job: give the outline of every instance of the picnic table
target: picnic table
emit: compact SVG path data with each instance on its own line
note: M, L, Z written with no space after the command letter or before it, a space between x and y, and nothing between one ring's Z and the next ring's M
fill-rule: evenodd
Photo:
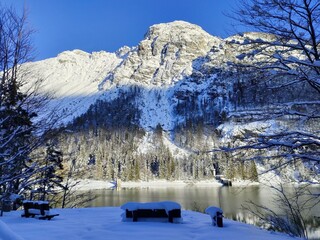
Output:
M50 220L54 217L60 215L58 214L54 214L50 213L49 202L45 201L36 201L26 200L24 201L23 202L24 212L21 216L26 218L33 217L37 216L38 218L43 220L45 219Z
M163 201L161 202L148 202L144 203L134 202L128 202L120 207L125 211L124 220L131 220L135 222L142 219L153 219L155 220L164 219L173 224L174 220L179 221L181 220L181 205L178 203L170 201Z

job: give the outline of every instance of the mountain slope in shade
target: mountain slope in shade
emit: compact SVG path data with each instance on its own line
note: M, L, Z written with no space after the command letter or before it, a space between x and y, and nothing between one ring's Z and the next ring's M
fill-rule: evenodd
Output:
M55 58L47 59L39 62L29 63L24 66L28 71L27 79L31 80L26 87L30 84L34 84L34 80L39 81L39 92L45 94L49 94L50 97L49 106L46 106L46 111L51 112L54 108L57 116L61 117L62 123L66 123L78 116L88 109L88 107L98 99L101 94L98 87L108 73L114 69L122 60L122 58L117 56L115 53L97 52L90 54L77 49L73 51L67 51L60 54ZM39 116L46 116L46 114L42 112ZM69 116L65 118L64 116Z

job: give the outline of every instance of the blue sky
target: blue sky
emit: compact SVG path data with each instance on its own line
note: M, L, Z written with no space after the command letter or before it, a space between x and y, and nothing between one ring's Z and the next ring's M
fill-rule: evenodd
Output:
M24 4L28 9L30 25L36 30L34 37L34 43L36 51L35 60L39 60L55 56L61 52L67 50L80 49L87 52L98 51L102 50L106 51L113 52L125 45L130 46L135 46L141 41L149 26L159 23L170 22L176 20L182 20L199 25L209 33L216 36L225 37L235 33L230 19L223 14L229 12L236 4L237 0L0 0L5 5L13 4L20 11Z

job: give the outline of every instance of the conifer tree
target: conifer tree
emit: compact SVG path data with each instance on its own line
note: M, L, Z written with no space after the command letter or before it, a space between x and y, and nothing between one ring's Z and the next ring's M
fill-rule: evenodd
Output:
M21 69L21 64L29 60L31 49L30 37L32 32L28 30L25 11L21 16L12 8L5 7L1 6L0 11L0 176L0 194L3 198L7 198L13 193L19 193L25 180L30 176L32 169L28 167L29 158L29 154L32 150L32 138L31 134L34 129L32 119L36 115L29 111L26 106L27 96L20 89L23 83L18 77Z
M256 181L256 183L259 179L257 170L256 166L255 161L250 161L250 163L248 169L248 176L249 180L254 181Z
M55 195L57 192L59 188L63 188L62 184L63 178L59 173L58 171L63 169L62 160L63 160L62 156L63 156L62 152L55 147L52 143L48 143L47 145L45 158L44 158L41 172L40 173L38 184L40 187L39 191L41 192L40 200L47 200L47 195Z

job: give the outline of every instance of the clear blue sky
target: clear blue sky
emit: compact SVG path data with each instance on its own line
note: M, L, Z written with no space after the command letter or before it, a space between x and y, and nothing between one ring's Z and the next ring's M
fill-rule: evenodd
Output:
M67 50L80 49L87 52L98 51L102 50L113 52L125 45L130 46L135 46L141 41L149 26L159 23L170 22L176 20L182 20L199 25L209 33L216 36L225 37L234 33L231 20L223 14L229 11L235 6L237 0L0 0L2 4L15 6L18 10L22 10L24 3L29 11L29 21L31 25L36 31L34 35L34 42L36 51L35 58L37 60L54 57L61 52Z

